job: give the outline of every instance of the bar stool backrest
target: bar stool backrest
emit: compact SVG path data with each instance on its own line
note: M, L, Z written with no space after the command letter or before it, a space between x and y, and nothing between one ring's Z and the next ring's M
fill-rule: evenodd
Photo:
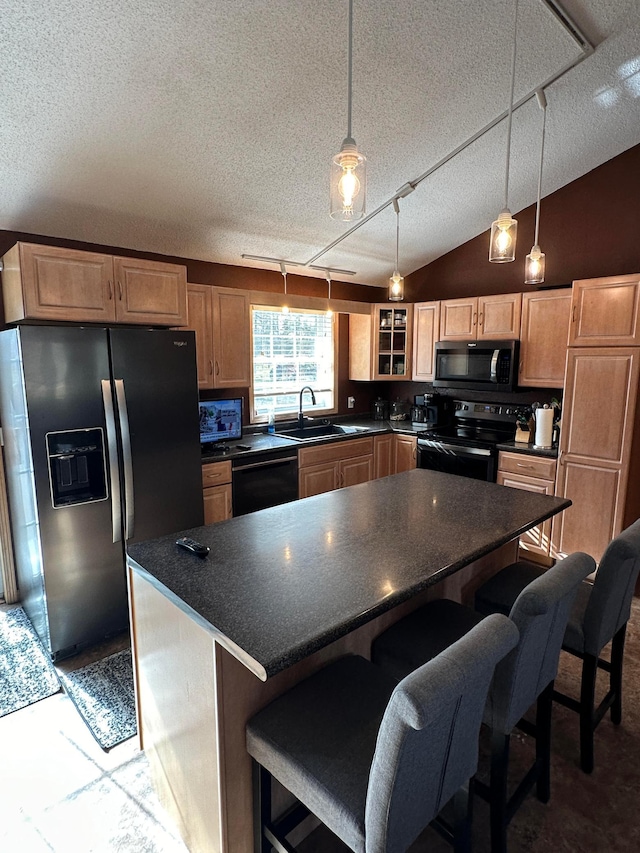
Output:
M586 653L598 657L603 648L630 618L632 597L640 568L640 518L612 540L604 553L597 571L585 613L583 625L585 648Z
M490 691L483 721L493 729L507 735L536 701L539 695L556 676L561 647L570 611L579 585L595 568L595 561L588 554L576 552L557 563L523 589L514 603L509 615L520 631L519 645L498 665Z
M488 689L496 664L517 644L518 632L513 622L503 615L496 614L485 619L471 631L435 658L411 673L398 684L389 701L379 731L368 783L365 817L366 853L405 850L451 798L474 774L477 768L479 731Z

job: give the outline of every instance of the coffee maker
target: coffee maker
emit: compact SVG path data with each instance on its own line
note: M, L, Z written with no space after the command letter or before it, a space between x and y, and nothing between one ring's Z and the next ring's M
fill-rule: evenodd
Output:
M411 419L413 427L422 427L425 429L430 429L447 423L451 420L453 413L453 401L449 398L435 393L414 396L414 403L411 409Z

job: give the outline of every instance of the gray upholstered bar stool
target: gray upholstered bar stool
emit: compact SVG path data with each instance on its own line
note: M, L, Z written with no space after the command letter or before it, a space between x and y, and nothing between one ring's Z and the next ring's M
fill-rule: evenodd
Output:
M580 700L555 690L552 697L561 704L579 713L580 721L580 758L582 770L591 773L594 765L594 731L608 711L614 724L621 723L622 705L622 675L626 629L631 610L631 603L640 568L640 519L625 530L609 544L602 558L593 582L584 581L579 590L568 621L562 648L583 661ZM521 589L544 571L531 563L519 562L502 570L476 592L475 607L481 613L501 612L507 613ZM609 689L596 709L595 705L595 688L598 667L609 673ZM603 659L600 654L611 643L610 661Z
M530 789L536 785L538 799L546 803L550 795L550 755L552 691L564 632L571 606L580 583L596 567L593 558L578 552L558 563L544 575L534 580L517 598L509 614L521 633L518 645L505 659L498 663L489 693L483 721L491 729L491 766L489 787L476 780L474 789L490 803L491 845L492 853L505 853L507 846L507 826ZM398 622L380 635L372 644L372 660L397 678L401 678L465 634L484 617L473 609L449 600L444 599L431 602ZM535 737L536 757L533 765L509 799L507 788L510 736L515 726ZM535 726L522 718L534 703L537 708Z
M273 847L280 853L293 851L285 836L311 812L356 853L403 853L450 799L454 798L456 815L453 833L456 851L471 850L471 796L468 784L476 769L478 754L478 734L488 688L496 663L516 645L519 633L511 621L498 613L482 621L467 637L400 682L360 656L347 656L329 665L289 690L253 717L247 725L247 748L254 760L254 823L255 853L266 853ZM280 819L274 820L271 813L271 780L272 775L300 801Z

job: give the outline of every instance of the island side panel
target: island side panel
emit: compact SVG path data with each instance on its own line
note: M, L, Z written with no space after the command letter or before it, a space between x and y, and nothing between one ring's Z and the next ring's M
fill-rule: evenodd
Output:
M210 635L183 613L140 575L129 568L131 627L135 677L137 713L141 746L149 760L154 788L161 802L173 819L191 853L220 853L224 850L221 811L215 659L215 644Z

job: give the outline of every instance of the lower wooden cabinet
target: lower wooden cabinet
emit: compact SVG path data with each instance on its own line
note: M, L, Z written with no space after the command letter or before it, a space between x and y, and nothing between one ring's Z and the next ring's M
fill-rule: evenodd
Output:
M368 437L305 448L301 448L298 455L299 497L303 498L340 488L366 482L374 478L374 450L373 437Z
M497 476L497 484L545 495L553 495L555 487L556 460L552 458L518 453L500 452ZM552 523L550 519L523 534L520 538L520 546L521 556L549 566L552 562L551 533Z
M374 478L376 479L393 474L395 461L394 457L395 439L395 435L391 433L374 436Z
M231 462L227 461L208 463L202 467L204 512L204 524L210 524L232 518L232 479Z
M417 437L411 435L395 434L394 459L394 473L399 473L414 469L417 463Z

